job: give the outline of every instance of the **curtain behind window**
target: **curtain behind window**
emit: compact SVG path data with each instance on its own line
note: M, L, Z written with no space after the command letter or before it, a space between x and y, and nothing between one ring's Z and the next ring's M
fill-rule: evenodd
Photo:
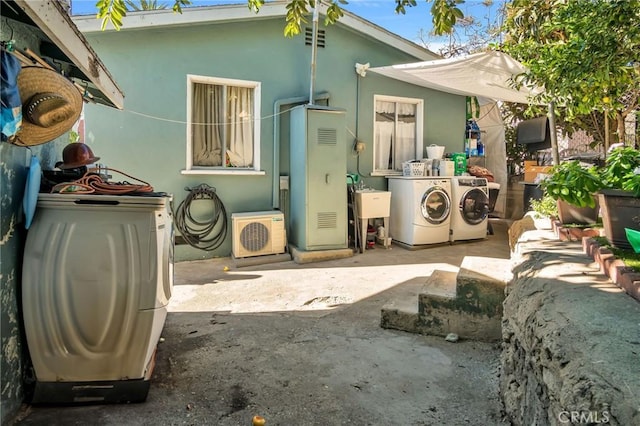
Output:
M396 136L397 146L394 168L397 170L402 170L402 164L403 162L415 159L416 147L416 125L415 120L407 120L400 118L397 124Z
M228 87L228 94L228 153L231 165L237 167L248 167L253 165L253 118L252 114L253 108L253 89L238 87Z
M405 103L386 101L376 101L375 144L374 169L379 171L390 170L402 171L402 162L414 159L416 147L416 105Z
M219 106L223 105L223 87L213 85L198 83L193 83L192 126L193 162L195 166L222 166L223 132L223 126L220 124L224 122Z
M192 130L193 162L194 166L215 166L251 167L253 163L253 89L240 87L229 87L200 83L194 83L193 90L192 119ZM223 162L223 151L226 155Z

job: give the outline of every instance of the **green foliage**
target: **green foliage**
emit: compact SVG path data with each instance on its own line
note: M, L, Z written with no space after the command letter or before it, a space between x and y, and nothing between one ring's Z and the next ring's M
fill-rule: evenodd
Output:
M104 31L109 22L118 31L122 26L122 20L126 15L128 4L136 10L143 10L162 9L166 8L166 5L161 5L157 7L152 7L151 5L157 6L157 2L154 0L140 0L140 8L137 8L136 4L129 0L98 0L96 3L96 7L98 11L97 15L97 19L102 19L102 24L101 29ZM174 0L175 2L172 8L174 13L182 13L182 7L191 4L191 0ZM148 9L144 9L144 7L148 7Z
M530 203L532 210L542 216L553 218L558 217L558 212L557 203L556 199L545 193L541 199L531 199Z
M133 11L158 10L163 10L167 9L167 4L163 3L159 3L155 0L138 0L138 4L132 0L124 0L128 10Z
M640 151L632 147L627 146L613 149L609 154L603 167L592 166L586 167L580 164L578 160L560 163L552 168L547 179L540 184L545 193L555 199L560 199L579 207L595 207L595 201L594 194L602 189L616 189L633 192L636 196L640 196Z
M70 130L69 133L69 142L71 143L78 142L79 140L79 133L74 130Z
M464 0L427 0L427 2L433 1L433 3L431 8L432 20L434 27L433 31L435 35L442 35L451 33L458 19L462 19L464 15L457 5L464 3ZM416 0L396 0L396 5L395 10L397 14L406 14L406 7L413 7L417 5Z
M300 33L302 24L309 23L305 16L311 13L310 8L314 8L317 0L289 0L286 6L286 25L284 31L285 37L292 37ZM325 16L324 25L328 25L333 24L344 15L340 5L348 4L347 0L334 0L328 5ZM260 6L264 4L264 0L249 0L251 9L257 12Z
M544 86L545 92L538 98L548 104L551 100L564 107L569 119L580 115L589 114L594 110L606 112L617 119L619 137L622 130L621 124L628 113L638 106L640 81L640 0L602 0L580 1L552 0L514 0L509 4L504 28L508 38L502 48L529 68L529 72L519 80L519 84Z
M290 0L286 6L286 21L287 23L284 30L284 35L287 37L291 37L300 33L301 29L301 24L309 23L305 17L309 13L308 6L314 7L316 1L312 0Z
M119 30L122 25L122 19L126 14L126 8L124 0L98 0L96 4L97 10L98 8L97 18L102 20L102 30L104 31L108 23L111 23L116 30Z
M578 207L595 207L596 202L594 194L603 187L596 166L585 167L581 165L579 161L575 160L574 161L564 162L553 167L550 172L548 178L541 182L541 186L545 193L556 200L560 199Z
M455 5L465 2L463 0L426 0L427 2L434 1L431 10L436 34L443 34L451 32L457 18L462 18L463 14ZM284 31L285 37L291 37L300 33L302 24L308 23L306 16L310 13L310 8L314 8L317 0L288 0L286 7L287 11L286 16L286 25ZM348 0L332 0L324 2L328 5L325 16L324 25L328 25L333 24L340 19L344 14L340 5L348 5ZM413 7L417 5L416 0L395 0L396 4L395 11L399 14L405 14L408 7ZM264 0L248 0L251 9L257 11L264 4Z
M433 2L431 10L435 33L439 35L451 33L456 20L463 18L463 12L456 6L465 0L424 0L428 3ZM300 33L302 24L308 23L306 16L310 13L310 9L314 8L318 0L288 0L286 6L286 23L283 34L287 37L292 37ZM98 0L95 7L98 9L97 18L102 20L102 31L106 27L110 22L117 31L122 27L122 19L126 14L126 4L133 5L133 0ZM348 5L348 0L324 0L324 4L328 4L325 16L324 25L335 24L344 14L340 5ZM413 7L417 5L416 0L395 0L396 5L395 10L397 14L406 14L406 7ZM265 0L247 0L247 6L252 11L257 14L261 7L265 4ZM191 0L174 0L173 12L182 13L182 7L191 4ZM139 0L146 3L155 3L155 0ZM150 9L136 9L134 10L150 10Z
M456 23L458 19L462 19L464 15L460 9L455 6L465 2L462 0L434 0L431 8L431 12L433 19L434 30L433 31L435 35L449 34Z
M264 5L265 1L263 0L247 0L247 3L248 7L252 12L257 13L259 12L261 6Z
M626 145L625 147L617 148L611 151L606 159L602 178L604 187L611 189L619 189L633 192L640 197L640 174L636 173L637 169L640 168L640 151Z

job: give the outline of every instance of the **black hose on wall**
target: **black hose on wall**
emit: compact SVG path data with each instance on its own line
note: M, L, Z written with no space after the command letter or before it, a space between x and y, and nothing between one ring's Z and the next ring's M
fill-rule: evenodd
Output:
M227 215L224 205L217 195L214 188L206 184L202 184L193 188L185 188L189 193L185 199L180 203L177 209L174 213L176 227L186 242L193 247L208 251L212 251L219 247L225 240L227 233ZM206 220L198 220L193 217L192 212L192 202L201 200L207 200L213 203L212 216Z

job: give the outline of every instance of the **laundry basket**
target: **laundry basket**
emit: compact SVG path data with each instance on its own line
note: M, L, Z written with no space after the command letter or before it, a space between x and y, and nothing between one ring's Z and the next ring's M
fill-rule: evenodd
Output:
M418 161L407 161L402 163L403 165L403 176L425 176L425 163Z

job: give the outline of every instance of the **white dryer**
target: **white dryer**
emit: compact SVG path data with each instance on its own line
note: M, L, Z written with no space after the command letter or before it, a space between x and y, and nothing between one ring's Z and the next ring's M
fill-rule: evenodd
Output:
M454 241L480 239L486 238L488 226L489 200L489 195L487 179L470 176L456 176L451 178L451 192L454 205L452 209L451 218L450 222L451 226L450 241Z
M451 209L451 182L449 178L431 177L419 177L400 176L396 177L389 177L388 188L391 193L390 222L389 234L392 239L398 242L414 246L441 243L449 241Z

